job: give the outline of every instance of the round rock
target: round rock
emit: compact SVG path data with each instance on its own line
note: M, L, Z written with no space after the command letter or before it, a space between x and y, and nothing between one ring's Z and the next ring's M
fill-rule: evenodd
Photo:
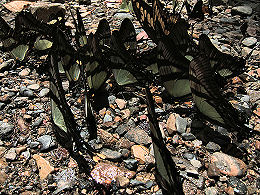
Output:
M245 38L242 42L243 45L248 47L252 47L253 46L257 43L257 39L254 37L249 37Z

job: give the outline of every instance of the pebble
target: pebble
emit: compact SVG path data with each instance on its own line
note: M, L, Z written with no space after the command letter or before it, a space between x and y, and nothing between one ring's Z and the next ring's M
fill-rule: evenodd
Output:
M185 133L186 131L187 123L188 123L186 118L183 118L179 116L177 116L176 119L176 127L178 132L181 133Z
M205 195L217 195L218 194L218 190L214 187L209 187L205 189Z
M98 134L100 137L103 143L105 143L107 145L111 146L115 144L116 144L117 140L112 134L107 131L106 131L102 129L98 129Z
M110 149L106 148L103 148L100 153L101 153L101 154L106 156L106 159L113 160L120 160L122 158L122 154L120 152L114 151Z
M132 159L126 159L128 160L124 160L125 163L125 167L130 170L136 170L136 169L138 165L138 160Z
M133 178L135 176L135 172L127 170L126 168L119 167L111 163L111 164L100 162L102 163L98 163L91 172L91 175L94 180L98 183L102 184L106 186L110 184L111 184L112 181L116 181L116 177L121 176L127 177L129 179Z
M114 19L118 19L122 20L126 18L131 19L129 20L133 20L133 16L129 13L125 13L121 12L123 13L117 13L114 15Z
M112 122L113 120L112 116L108 114L105 114L103 121L103 123Z
M250 6L243 5L245 6L237 6L232 8L231 13L233 15L248 16L252 15L253 10L252 9Z
M1 102L0 103L0 110L1 110L7 105L5 103Z
M0 64L0 72L4 72L3 71L10 68L9 65L10 67L13 61L14 63L14 59L10 59Z
M222 172L222 174L232 176L243 176L245 173L247 169L247 167L245 163L241 160L223 153L219 152L215 152L215 153L211 155L210 159L210 163L208 167L208 175L209 177L220 176Z
M49 89L47 88L43 88L39 93L40 98L41 97L44 97L48 95L49 91Z
M182 133L182 135L181 135L184 140L187 141L192 141L196 139L196 137L191 133Z
M131 186L134 186L145 185L145 183L141 181L134 179L133 178L130 182Z
M108 100L109 104L114 104L116 99L118 99L113 95L112 95L108 97Z
M54 171L54 167L50 165L50 163L42 157L40 155L34 154L33 157L36 161L36 162L39 172L40 179L42 179L42 180L46 178L47 178L48 175Z
M117 178L116 176L116 184L118 187L123 188L127 187L129 185L130 181L127 177L122 176L118 176Z
M13 132L14 128L15 127L11 124L6 122L0 121L0 138L3 138L7 136L11 133Z
M188 169L186 170L188 175L197 177L199 174L197 170L193 169Z
M19 76L24 77L29 75L30 73L30 69L28 68L24 68L20 73L19 71Z
M242 195L247 194L247 188L246 184L239 179L235 177L230 177L230 179L228 181L228 185L233 188L234 192L237 194Z
M5 155L6 160L10 161L14 161L15 160L17 156L15 148L11 148L10 151L9 149Z
M42 123L43 119L42 117L37 117L32 125L32 127L37 127Z
M175 126L176 122L176 118L174 114L170 114L170 115L167 121L166 125L166 129L169 135L172 135L175 131L176 133L177 128L176 130L176 124Z
M134 97L135 98L131 98L128 102L128 104L130 107L137 106L139 103L140 105L140 98Z
M242 44L248 47L252 47L253 46L257 43L257 39L254 37L249 37L245 38L242 42Z
M57 184L57 188L54 192L54 194L57 194L63 190L72 188L77 180L75 170L71 168L68 168L60 172L55 176L54 175L54 180L55 180Z
M241 55L244 57L248 56L248 54L253 50L251 48L247 47L243 47L241 51Z
M33 90L38 90L40 87L40 85L36 83L34 84L28 85L27 88Z
M191 160L195 158L195 155L191 153L186 153L188 152L184 153L184 158L188 159L186 160Z
M200 161L195 159L191 159L190 162L194 167L199 169L200 167L201 169L202 165Z
M209 142L206 146L206 149L212 152L215 152L220 151L221 147L217 144L213 142Z
M126 138L133 142L137 143L138 144L146 145L152 143L152 139L151 138L146 131L143 130L137 127L135 128L133 128L128 131L124 136Z
M38 142L42 143L41 144L40 152L41 151L45 151L50 149L56 146L56 142L52 136L48 135L44 135L38 138Z
M35 142L29 141L31 142L28 142L30 148L33 149L38 147L40 143L41 142Z
M132 155L136 158L135 159L139 160L139 163L142 164L146 163L150 163L154 164L155 162L155 161L154 157L150 154L149 149L144 146L140 145L135 145L131 147L131 151Z
M0 184L4 184L8 177L8 176L4 171L0 170L0 176L1 174L0 179Z
M126 133L126 132L130 130L129 126L125 124L122 124L118 126L115 131L117 133L120 135L122 135Z
M23 86L20 88L20 95L26 97L33 97L34 95L33 91Z
M116 99L115 102L117 105L119 109L121 109L125 108L125 107L127 103L128 102L123 99Z

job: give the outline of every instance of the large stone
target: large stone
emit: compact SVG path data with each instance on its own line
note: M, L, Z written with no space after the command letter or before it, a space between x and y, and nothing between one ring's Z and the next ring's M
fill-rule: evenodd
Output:
M152 143L151 137L149 136L147 132L137 127L138 128L134 128L130 130L125 134L125 138L129 139L129 140L138 144L146 145Z
M254 37L249 37L245 38L242 42L242 44L248 47L252 47L253 46L257 43L257 39Z
M170 115L167 121L166 128L167 131L169 135L172 135L175 131L176 133L177 128L176 130L176 123L175 125L176 121L176 118L174 114L170 114Z
M46 178L47 178L48 175L54 171L54 167L50 165L50 163L42 157L40 155L34 154L33 157L36 161L36 162L39 172L40 179L42 179L42 180Z
M140 145L135 145L131 147L131 152L134 157L135 157L135 159L139 160L140 164L149 163L153 163L151 164L155 163L155 161L154 157L150 154L149 149L144 146Z
M233 15L248 16L252 15L253 10L252 9L250 6L235 6L237 7L233 7L231 11L232 16Z
M106 159L113 160L120 160L122 156L122 154L120 152L114 151L110 149L106 148L104 148L101 150L101 154L106 156Z
M247 169L247 167L245 163L241 160L223 153L219 152L215 152L210 158L210 163L208 169L208 176L212 177L216 176L220 176L222 174L232 176L243 176L245 173Z
M0 138L5 137L11 133L14 129L14 126L8 123L0 121Z
M36 3L30 6L29 9L34 16L39 20L44 22L48 22L50 19L50 17L58 13L59 12L63 12L64 15L66 12L65 6L59 3L54 3L38 2L40 3Z
M110 185L112 181L116 181L116 178L120 176L126 177L126 178L130 179L134 177L135 176L135 172L127 170L127 169L119 167L113 164L103 163L98 163L91 172L91 175L94 180L98 183L105 185Z

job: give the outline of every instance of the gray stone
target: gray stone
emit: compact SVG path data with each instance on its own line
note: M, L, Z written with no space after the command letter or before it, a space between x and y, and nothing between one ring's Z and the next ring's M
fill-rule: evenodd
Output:
M56 146L56 142L52 136L48 135L44 135L38 138L38 142L42 143L41 144L40 152L41 151L43 151L51 149L51 148Z
M186 153L188 152L184 153L184 158L186 158L188 160L194 159L195 158L194 154L190 153Z
M54 175L54 179L57 184L57 188L53 193L53 194L57 194L63 190L72 188L75 184L77 179L76 176L75 169L74 171L71 167L60 172L55 176Z
M112 160L120 160L122 156L122 154L120 152L114 151L110 149L106 148L103 148L100 153L106 156L107 159Z
M113 95L112 95L108 97L108 100L109 104L114 104L116 99L117 98Z
M185 118L183 118L179 116L177 116L176 119L176 127L178 132L181 133L185 133L186 131L187 123L187 119Z
M206 149L212 152L215 152L220 151L221 147L217 144L213 142L209 142L206 146Z
M137 106L140 102L140 98L134 97L135 98L131 98L128 102L128 105L131 106Z
M231 13L233 15L248 16L252 15L253 10L252 9L250 6L243 5L245 6L237 6L232 8Z
M124 160L125 164L125 167L130 170L135 170L136 169L138 164L138 160L132 159L126 159L128 160Z
M257 43L257 39L254 37L249 37L245 38L242 42L242 44L248 47L252 47L253 46Z
M10 161L14 161L15 160L17 156L15 148L12 148L9 150L8 151L5 155L6 160Z
M26 97L33 97L34 95L33 91L23 86L20 88L20 95Z
M113 120L112 116L107 114L104 116L103 123L110 122Z
M48 88L44 88L40 91L39 95L40 97L44 97L45 96L49 93L49 89Z
M218 194L218 190L214 187L209 187L205 189L205 195L217 195Z
M134 186L145 185L145 183L141 181L133 179L131 180L130 181L131 186Z
M5 107L5 103L0 102L0 110L1 110Z
M37 117L32 125L32 127L37 127L42 123L43 119L41 117Z
M196 139L196 137L191 133L182 133L182 138L186 141L192 141Z
M129 18L127 19L133 20L133 16L129 13L125 13L121 12L120 13L116 13L114 16L115 19L119 19L122 20L126 18Z
M200 167L201 169L202 165L200 161L195 159L191 159L190 162L194 167L199 169Z
M151 137L149 136L147 132L137 127L135 128L134 128L128 131L124 136L126 138L133 142L138 143L136 144L146 145L152 143Z
M5 137L11 133L12 133L13 129L14 131L14 126L8 123L0 121L0 138Z
M129 126L125 124L122 124L118 126L115 131L117 133L120 135L124 134L129 130L130 130Z
M24 159L29 159L31 155L30 154L29 150L27 150L23 152L20 154L24 157L26 158Z
M160 108L155 108L155 112L158 113L163 113L164 111Z
M247 194L247 188L246 184L239 179L235 177L231 177L228 181L228 185L232 187L234 190L235 194L244 195L242 194Z

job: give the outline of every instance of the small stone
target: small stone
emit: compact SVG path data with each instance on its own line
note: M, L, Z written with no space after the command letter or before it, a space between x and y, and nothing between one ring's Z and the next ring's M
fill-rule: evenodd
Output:
M154 164L154 157L150 154L149 149L144 146L140 145L135 145L131 147L131 151L132 155L136 158L135 159L139 160L139 163L142 164L147 163L152 160Z
M112 95L108 97L108 100L109 104L114 104L116 99L117 98L113 95Z
M119 19L122 20L126 18L130 18L128 19L133 20L133 16L129 13L125 13L121 12L120 13L116 13L114 16L115 19Z
M138 164L138 160L132 159L126 159L128 160L124 160L125 164L125 167L130 170L135 170L136 169Z
M120 160L122 158L122 154L120 152L114 151L110 149L106 148L104 148L101 150L101 154L106 156L107 159L112 160Z
M243 6L237 6L232 8L231 13L233 15L248 16L252 15L252 11L253 11L251 7L250 6L246 6L247 5Z
M178 132L181 133L185 133L186 131L187 123L187 119L185 118L183 118L179 116L177 116L176 119L176 127Z
M11 60L8 60L0 64L0 72L4 72L5 70L9 69L12 64L13 61L14 63L14 59L9 59Z
M191 159L193 160L190 160L190 162L194 167L199 169L200 167L201 169L202 165L200 161L195 159Z
M23 147L16 148L15 150L18 155L20 155L22 151L23 152L28 148L25 146L21 146Z
M231 176L243 176L245 173L247 169L247 167L245 163L241 160L228 155L220 152L215 152L210 158L210 163L208 169L208 175L209 177L220 176L220 173Z
M127 187L129 185L130 181L127 177L122 176L118 176L117 178L116 176L116 184L118 187L123 188Z
M215 152L220 151L221 147L217 144L213 142L209 142L206 146L206 149L212 152Z
M248 47L252 47L253 46L257 43L257 39L254 37L249 37L245 38L242 42L242 44Z
M120 176L123 176L129 179L133 178L135 176L135 172L127 170L127 169L119 167L113 164L103 163L98 163L91 172L91 175L94 180L98 183L105 185L105 186L110 185L112 181L116 181L116 178Z
M188 159L186 160L191 160L195 158L195 155L191 153L186 153L188 152L184 153L184 158Z
M112 116L107 114L104 116L103 123L112 122L113 120Z
M248 55L252 50L252 49L247 47L243 47L241 51L241 55L244 57L248 56Z
M8 151L5 155L6 160L10 161L14 161L15 160L17 156L15 148L12 148L9 150Z
M115 101L119 109L121 109L125 108L125 107L127 103L124 99L116 99Z
M188 175L192 176L196 176L195 177L199 175L198 171L194 169L188 169L186 170Z
M133 179L133 180L130 181L131 186L134 186L145 185L145 183L141 181Z
M44 135L38 138L38 142L42 143L41 144L41 146L40 151L45 151L50 149L56 146L56 143L53 137L49 135Z
M235 177L230 177L230 179L228 181L228 185L232 187L233 188L235 193L241 195L247 194L247 188L246 184L239 179Z
M30 73L30 69L28 68L23 69L20 73L19 71L19 76L24 77L29 75Z
M29 159L31 155L29 151L30 150L27 150L23 152L22 151L21 156L27 160Z
M4 184L8 177L8 176L4 171L0 170L0 176L1 174L0 179L0 184Z
M136 106L140 104L140 98L134 97L135 98L131 98L128 102L128 105L131 107Z
M42 117L37 117L32 125L32 127L37 127L41 124L43 120Z
M33 149L38 147L40 143L38 142L29 142L29 146L32 150Z
M40 87L40 85L35 83L35 84L28 85L27 88L33 90L38 90Z
M47 178L48 175L54 171L54 167L51 166L49 162L42 157L36 154L34 154L33 157L36 161L36 162L39 172L40 179L42 179L42 180L46 178Z
M40 97L44 97L48 95L49 91L49 89L48 88L44 88L40 91L39 95Z
M154 99L157 104L162 104L162 98L159 96L155 96Z
M260 150L260 141L256 140L255 142L255 146L257 150Z
M1 110L7 105L5 103L0 102L0 110Z
M13 132L14 128L14 126L6 122L0 121L0 138L6 137L7 136L11 133Z
M166 129L169 135L172 135L175 131L176 133L176 129L177 130L175 125L176 123L176 118L174 114L170 114L170 115L167 121L166 125Z
M196 139L196 137L191 133L182 133L182 138L186 141L192 141Z
M121 137L117 143L118 148L122 148L129 149L136 143L130 141L127 139L123 137Z
M133 142L137 143L138 144L146 145L152 143L151 137L149 136L147 132L143 130L138 127L137 127L135 128L134 128L128 131L124 136L126 138Z
M122 124L118 126L115 131L117 133L120 135L122 135L126 133L126 132L130 130L129 126L125 124Z
M205 195L217 195L218 194L218 190L214 187L209 187L205 189Z
M20 95L26 97L33 97L34 95L33 91L23 86L23 87L20 88Z
M121 111L123 115L122 118L123 119L128 119L130 117L131 113L132 112L128 109L125 109Z

